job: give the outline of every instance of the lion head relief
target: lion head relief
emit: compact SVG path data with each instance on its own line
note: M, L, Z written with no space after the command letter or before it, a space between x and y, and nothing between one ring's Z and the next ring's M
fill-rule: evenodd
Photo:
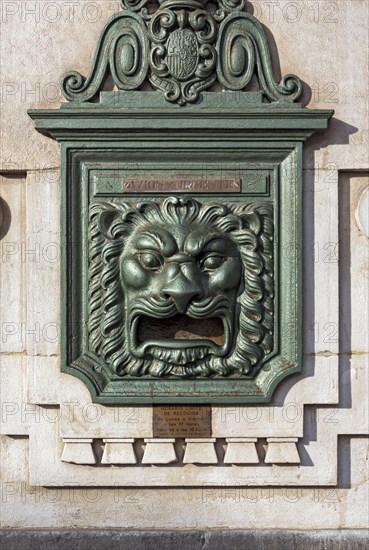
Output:
M267 203L244 206L237 203L217 204L209 202L203 203L190 198L170 198L127 202L112 201L93 203L90 213L89 319L89 339L90 351L97 355L115 376L189 377L228 376L233 374L253 376L273 349L273 299L274 291L273 268L273 225L272 206Z

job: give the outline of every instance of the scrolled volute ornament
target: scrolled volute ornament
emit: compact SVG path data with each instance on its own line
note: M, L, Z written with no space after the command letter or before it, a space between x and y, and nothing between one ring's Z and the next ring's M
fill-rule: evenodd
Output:
M228 12L237 11L242 11L244 8L245 4L245 0L219 0L218 3L220 9Z
M131 90L136 89L142 85L147 75L148 67L149 45L144 23L138 15L132 12L125 11L114 16L110 20L103 31L96 50L91 72L87 78L75 71L68 72L63 76L61 85L64 96L70 101L83 102L93 99L100 90L109 67L115 84L119 90Z
M149 0L121 0L121 2L123 9L125 9L133 11L139 11L146 6L149 2Z
M262 93L271 101L294 101L301 95L302 87L300 79L294 75L286 75L279 84L274 79L270 54L267 40L261 24L250 14L237 13L228 16L220 25L217 46L219 60L217 68L218 81L226 88L233 90L242 90L248 85L255 71L258 77Z

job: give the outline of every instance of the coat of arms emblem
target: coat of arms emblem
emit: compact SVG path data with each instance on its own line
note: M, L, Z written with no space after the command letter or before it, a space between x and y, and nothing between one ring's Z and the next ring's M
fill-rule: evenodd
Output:
M172 33L168 41L167 48L166 64L172 76L180 80L186 80L192 76L198 64L198 47L196 37L192 31L188 29L178 29Z

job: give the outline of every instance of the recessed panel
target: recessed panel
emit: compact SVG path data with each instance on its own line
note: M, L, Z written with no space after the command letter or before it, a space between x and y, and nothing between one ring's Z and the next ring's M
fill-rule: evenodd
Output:
M67 289L64 371L74 374L86 382L95 400L105 404L132 403L187 403L262 402L268 400L278 380L300 368L300 325L297 321L300 277L298 248L299 238L297 215L300 204L294 155L288 154L278 167L266 148L263 154L258 146L252 158L251 149L246 150L250 161L239 163L240 151L229 153L227 162L216 162L211 151L211 161L199 162L200 154L186 155L181 163L173 150L166 155L167 162L153 160L153 150L147 162L132 162L133 150L114 151L114 162L110 149L73 153L68 161L72 169L68 183L70 230L67 234L66 253L69 283Z

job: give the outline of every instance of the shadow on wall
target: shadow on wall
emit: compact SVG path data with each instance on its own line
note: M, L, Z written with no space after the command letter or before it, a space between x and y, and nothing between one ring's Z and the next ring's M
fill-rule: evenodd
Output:
M322 134L316 134L309 139L305 147L304 157L313 157L315 151L330 146L337 144L348 145L350 140L350 136L358 132L358 128L343 121L337 118L333 117L329 123L328 129ZM266 34L270 49L273 70L276 81L280 82L282 76L280 68L280 61L277 44L272 33L269 28L263 25L264 32ZM309 84L302 80L302 94L298 101L307 108L313 97L313 91ZM335 103L328 103L326 109L334 109Z
M358 173L340 172L338 176L338 216L339 262L338 266L339 276L339 310L338 323L334 334L338 341L339 393L339 405L326 406L327 414L324 421L335 423L334 417L337 411L337 407L349 410L352 406L351 370L352 330L351 267L351 208L350 177ZM284 403L288 393L295 383L305 378L314 376L315 370L315 358L313 352L316 336L314 328L314 301L309 298L319 291L322 296L330 290L326 288L315 289L314 278L315 248L314 243L314 173L311 169L305 172L304 185L304 259L304 342L305 351L310 351L308 358L305 354L303 371L286 379L282 385L278 387L274 395L275 403ZM299 450L302 466L312 466L311 460L305 448L311 441L317 441L317 425L318 421L316 407L304 407L304 437L299 445ZM351 459L350 455L351 437L347 436L338 436L338 488L351 488ZM333 176L337 185L337 174ZM336 262L338 260L338 248Z
M281 74L279 53L278 52L278 46L276 42L272 33L268 27L261 23L268 42L269 48L272 64L273 69L273 73L275 80L279 83L284 75ZM303 88L302 90L302 94L299 100L305 107L311 101L312 95L312 90L308 84L301 80ZM255 13L255 9L253 5L246 1L245 7L245 11L250 14L258 17L258 13ZM253 79L250 85L247 89L247 91L251 91L258 90L257 80Z
M326 129L323 134L317 134L310 138L306 144L304 156L306 157L310 154L313 157L315 151L330 145L339 144L348 145L350 136L358 132L358 128L334 117L330 121L327 131ZM277 44L272 33L268 27L262 24L263 29L268 41L275 81L280 82L283 76L281 72L280 63L280 59ZM302 80L302 94L298 101L307 108L313 97L313 91L309 84ZM254 7L247 0L246 5L246 11L252 15L256 15ZM334 109L335 103L327 103L327 109ZM257 87L257 79L251 83L253 89L253 84Z
M11 210L9 204L0 196L0 241L5 238L11 226L12 218ZM0 178L11 180L25 180L27 176L26 172L14 170L14 171L0 171ZM6 183L1 184L5 187Z
M360 129L343 121L333 116L329 123L328 129L322 134L316 134L307 142L305 150L305 156L307 161L313 160L314 153L320 149L335 145L348 145L350 141L350 136L357 133Z
M0 241L6 236L9 230L11 223L11 213L10 208L8 204L5 200L0 197Z
M340 253L339 276L339 307L340 345L339 349L340 355L339 383L340 399L340 407L345 408L351 408L352 404L351 383L350 371L351 367L352 333L352 313L351 290L351 234L352 230L350 217L351 209L351 198L350 173L343 173L339 179L339 243Z
M316 134L309 139L305 147L304 156L308 163L313 166L314 156L316 150L337 144L345 145L349 144L350 136L358 132L358 128L334 117L330 121L327 131L326 129L323 134ZM278 51L278 46L270 29L266 26L262 24L263 29L268 41L275 81L280 82L283 76L281 72L280 63L280 59ZM298 101L307 108L313 97L313 91L309 84L302 80L302 94ZM247 0L246 5L246 11L251 14L256 16L254 7ZM250 88L254 90L258 89L258 84L255 78L251 83ZM329 103L325 106L329 109L334 109L335 103Z
M313 353L317 339L322 335L316 334L320 327L316 327L314 301L310 298L320 292L322 296L329 292L328 288L316 289L314 275L316 258L314 225L315 199L315 183L316 174L315 151L334 145L349 145L350 136L358 132L358 128L336 118L332 118L327 131L322 134L316 134L306 144L304 150L305 169L303 176L303 298L303 349L310 357L304 356L303 371L288 378L276 390L273 399L276 403L284 403L288 393L299 380L315 376L315 358ZM339 311L338 324L335 322L334 336L339 342L339 408L352 408L352 395L350 373L351 332L352 328L351 280L350 273L351 264L350 241L351 235L350 212L350 186L343 179L336 164L327 162L325 166L320 167L324 178L327 178L327 185L337 184L338 179L339 191L338 219L339 229L339 260L338 259L338 243L328 243L335 245L334 252L337 256L335 261L339 261ZM313 466L304 446L317 439L317 417L314 407L305 407L305 435L299 449L302 466ZM338 457L340 462L345 464L344 472L338 481L338 486L344 488L350 487L350 442L347 438L339 437L338 448ZM305 100L310 96L305 90L310 87L304 84ZM332 406L332 415L337 407ZM270 31L268 39L272 45ZM276 57L273 65L276 66ZM273 49L275 57L277 52Z

